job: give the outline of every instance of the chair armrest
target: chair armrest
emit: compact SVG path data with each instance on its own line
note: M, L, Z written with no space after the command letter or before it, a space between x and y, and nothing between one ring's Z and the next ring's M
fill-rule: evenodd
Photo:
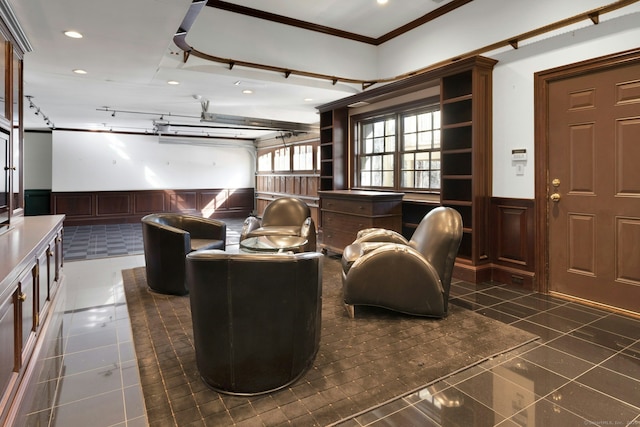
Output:
M387 243L358 258L353 264L344 278L343 289L345 304L359 304L379 306L407 313L429 316L443 316L446 312L446 305L442 283L435 268L425 260L419 252L408 246L400 244L391 244Z
M391 243L387 242L360 242L356 241L356 242L344 248L341 261L342 265L343 271L346 274L349 270L355 261L356 261L367 254L383 246Z
M316 238L317 234L315 224L311 217L307 217L301 227L300 232L300 236L304 238L308 241L306 248L307 252L316 252Z
M246 218L243 224L240 237L240 241L245 240L247 235L252 231L261 227L261 220L253 216L251 216Z
M192 239L226 240L226 225L224 222L212 219L199 218L195 219L183 220L184 229L190 233Z
M395 231L386 229L369 229L370 231L362 235L355 240L354 243L371 242L385 242L402 244L407 245L409 244L409 241L403 236L399 233Z

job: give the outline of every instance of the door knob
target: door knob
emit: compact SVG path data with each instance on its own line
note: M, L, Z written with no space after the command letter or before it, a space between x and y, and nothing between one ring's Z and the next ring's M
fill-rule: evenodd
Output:
M554 193L550 196L550 200L557 203L560 199L561 197L559 193Z

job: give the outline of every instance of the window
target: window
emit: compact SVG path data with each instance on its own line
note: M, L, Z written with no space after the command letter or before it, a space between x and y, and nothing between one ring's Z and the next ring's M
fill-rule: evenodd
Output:
M394 169L396 145L396 120L394 117L384 118L361 123L361 134L359 163L360 181L361 186L370 187L394 187Z
M313 170L313 145L294 145L293 164L293 170L297 171L306 170Z
M428 190L440 190L440 113L438 110L404 115L403 119L402 150L401 154L402 160L400 169L401 173L400 188L405 189Z
M399 112L362 120L357 123L357 186L365 188L376 188L407 191L440 192L440 112L437 106L431 107Z
M270 172L272 169L272 154L273 153L269 152L267 153L259 156L258 161L258 171L265 172Z
M275 151L274 156L274 170L283 171L289 171L291 168L290 150L288 146L287 148L282 148Z

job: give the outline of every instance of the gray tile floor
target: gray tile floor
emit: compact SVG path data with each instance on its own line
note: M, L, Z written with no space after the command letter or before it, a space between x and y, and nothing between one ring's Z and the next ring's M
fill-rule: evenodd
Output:
M478 285L457 281L452 285L451 302L539 335L540 340L433 384L422 390L340 424L344 427L359 426L585 426L640 426L640 320L540 294L492 283ZM64 263L65 283L48 331L42 356L36 365L38 379L31 384L17 425L38 426L147 426L131 338L131 330L122 286L121 269L144 265L143 255L129 255Z

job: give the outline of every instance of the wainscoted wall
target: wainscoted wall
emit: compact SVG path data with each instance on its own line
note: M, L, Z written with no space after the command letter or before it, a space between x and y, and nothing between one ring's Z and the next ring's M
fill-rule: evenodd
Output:
M492 225L491 236L492 279L497 282L518 285L528 289L534 289L535 281L535 258L534 254L535 236L535 201L531 199L491 198L490 224Z
M319 176L311 174L261 174L256 177L256 213L260 216L263 212L265 207L273 200L280 197L291 196L299 198L305 202L310 207L313 220L318 228L318 193Z
M112 223L137 222L144 216L151 213L170 212L178 212L214 218L221 218L228 217L240 218L248 216L254 209L254 188L239 188L237 189L195 189L161 190L117 191L83 192L52 192L51 197L51 211L55 214L66 214L65 225L107 224Z

